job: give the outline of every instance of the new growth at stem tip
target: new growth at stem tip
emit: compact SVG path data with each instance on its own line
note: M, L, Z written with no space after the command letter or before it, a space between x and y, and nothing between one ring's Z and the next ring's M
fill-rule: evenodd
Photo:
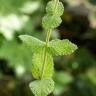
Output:
M50 41L50 37L53 30L60 25L62 21L61 16L63 14L64 10L63 3L58 0L51 0L53 1L49 1L46 7L46 13L42 20L42 25L44 29L45 29L47 34L46 37L46 41L44 42L34 37L26 35L23 35L19 36L22 41L30 47L33 53L32 64L32 74L33 76L36 80L30 83L29 85L32 91L35 96L46 96L52 92L53 92L54 88L54 80L53 82L52 78L54 71L54 69L53 56L57 56L68 55L72 54L77 48L77 46L69 41L69 40L66 39L62 40L57 39L55 40Z

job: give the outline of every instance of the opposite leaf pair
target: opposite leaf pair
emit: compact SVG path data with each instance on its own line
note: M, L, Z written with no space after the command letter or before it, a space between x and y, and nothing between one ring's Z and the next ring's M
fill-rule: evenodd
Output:
M44 29L53 29L57 27L61 24L62 20L60 16L63 14L64 10L64 8L62 2L59 2L59 0L51 0L53 1L49 1L46 8L46 14L43 18L42 21L42 25Z
M74 52L77 48L77 46L72 43L68 40L67 39L63 40L60 40L58 39L50 41L47 47L46 48L46 43L42 41L38 40L38 39L31 36L25 35L21 35L20 38L22 41L30 47L33 53L32 66L32 71L33 77L36 79L40 79L38 80L37 80L31 83L30 86L30 87L32 91L35 95L36 96L46 96L53 91L54 87L54 81L51 79L54 71L54 69L53 56L66 55L68 55Z
M48 46L47 49L48 53L49 53L53 56L68 55L72 54L77 48L77 46L69 41L68 39L61 40L57 39L50 41ZM46 43L34 37L26 35L21 35L19 36L22 41L30 47L33 53L39 53L46 45Z

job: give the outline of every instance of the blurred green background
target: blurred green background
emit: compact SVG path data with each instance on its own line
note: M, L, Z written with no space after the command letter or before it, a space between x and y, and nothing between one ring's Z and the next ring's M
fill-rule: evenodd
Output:
M48 96L96 96L96 0L59 0L64 3L65 9L65 11L62 17L63 22L62 23L52 34L51 39L57 39L55 38L63 39L67 38L74 43L79 47L77 51L71 55L69 56L56 57L54 58L55 66L55 73L53 79L54 77L55 85L55 89L53 93ZM45 12L45 7L47 3L50 0L0 0L0 96L33 96L32 93L29 88L29 83L34 79L32 76L31 72L32 58L32 54L29 48L22 43L18 37L21 34L26 34L31 35L38 38L42 40L45 40L45 34L41 24L42 17L44 16Z

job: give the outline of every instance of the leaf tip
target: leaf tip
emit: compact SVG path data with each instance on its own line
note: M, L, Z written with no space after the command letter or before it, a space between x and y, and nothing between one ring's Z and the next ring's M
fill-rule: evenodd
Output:
M19 39L23 40L22 39L27 35L19 35L19 37L18 35Z

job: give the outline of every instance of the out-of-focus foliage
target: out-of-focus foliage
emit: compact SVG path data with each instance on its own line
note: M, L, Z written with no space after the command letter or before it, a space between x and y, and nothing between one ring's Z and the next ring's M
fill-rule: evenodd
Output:
M12 0L8 0L8 2L5 1L7 0L0 0L0 14L5 14L6 15L12 13L16 13L14 14L23 12L26 13L31 13L37 9L38 7L39 2L37 1L34 2L33 0L14 0L16 1Z
M40 1L26 0L21 0L13 1L15 0L10 0L7 2L4 0L0 0L0 37L1 35L0 42L0 58L5 60L8 61L8 66L12 67L16 73L16 75L20 77L22 75L27 71L30 72L31 70L31 63L32 63L31 59L32 55L30 50L29 52L30 49L25 47L26 46L20 43L21 42L18 38L17 36L22 33L25 34L23 33L27 32L27 34L32 34L33 32L33 35L38 36L36 35L37 33L40 39L41 33L39 35L39 32L35 33L34 31L38 31L40 30L36 30L32 23L34 23L34 20L33 22L32 17L33 17L34 19L34 16L30 16L29 14L34 14L34 12L38 10L39 7L40 9Z
M0 19L0 33L4 35L5 38L9 40L12 39L13 39L15 31L20 31L23 26L24 28L24 26L28 21L29 20L28 16L22 15L23 16L19 16L15 14L11 14L7 16L2 16L1 14Z
M60 72L56 72L54 75L54 79L56 83L55 87L56 85L54 92L54 94L59 96L59 95L68 89L68 84L72 83L74 78L72 77L70 73L61 71Z
M10 67L13 67L17 74L18 76L19 74L17 73L20 73L22 75L20 72L20 70L17 70L21 67L22 68L21 71L24 70L24 72L27 71L29 71L30 73L31 69L31 59L32 55L27 47L26 47L22 44L18 44L18 41L17 43L14 39L14 41L4 41L3 44L0 49L0 58L2 58L9 61L8 62L8 63Z

